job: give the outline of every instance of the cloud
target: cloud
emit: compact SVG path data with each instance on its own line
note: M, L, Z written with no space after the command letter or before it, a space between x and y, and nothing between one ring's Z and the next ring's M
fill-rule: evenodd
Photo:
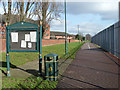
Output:
M100 15L101 17L101 19L106 20L116 20L118 17L118 3L116 2L105 2L107 3L103 2L68 2L67 5L67 13L70 14L74 15L87 14Z
M61 20L60 18L60 21L56 20L53 20L51 23L51 31L60 31L64 32L65 30L65 20ZM67 19L67 25L71 24L70 23Z
M51 31L64 31L64 20L59 21L53 20L51 23L51 29L50 27Z
M80 23L79 24L79 32L83 34L84 35L89 33L89 34L93 35L97 33L101 30L102 30L107 26L105 26L102 24L91 22L82 22ZM52 24L50 30L53 31L58 31L65 32L64 27L64 20L61 20L61 22L55 20L51 22L53 23ZM67 24L67 32L71 34L75 34L75 36L78 32L78 25L73 25ZM66 22L71 23L69 21Z
M108 26L110 26L110 23L116 21L118 18L118 7L117 2L111 2L113 3L109 2L105 3L105 2L79 2L75 3L77 2L67 2L67 14L70 14L72 16L76 16L77 17L81 15L84 16L84 15L88 17L85 18L91 18L90 13L92 16L93 17L94 15L94 18L92 18L92 21L88 20L87 22L86 20L80 23L77 23L80 25L79 28L80 26L80 30L79 32L83 33L84 35L89 33L89 34L93 35L104 29ZM54 21L52 24L51 30L54 31L63 31L64 33L64 21L63 19L61 24L59 21ZM77 24L75 25L75 21L74 21L73 25L67 23L67 32L73 34L77 34L78 32L78 29ZM100 17L101 21L100 19L100 22L98 18L98 22L93 20L97 17L95 16ZM107 21L103 22L105 21L103 20L109 20L106 22ZM81 18L83 17L79 17L79 19ZM113 21L108 21L111 20ZM74 17L70 17L72 18Z
M104 29L105 26L101 24L90 22L81 22L83 23L79 23L79 32L83 34L83 35L88 34L95 35L93 34L99 33L97 32L103 29ZM78 32L78 28L76 24L75 26L69 27L68 32L73 34L77 34Z

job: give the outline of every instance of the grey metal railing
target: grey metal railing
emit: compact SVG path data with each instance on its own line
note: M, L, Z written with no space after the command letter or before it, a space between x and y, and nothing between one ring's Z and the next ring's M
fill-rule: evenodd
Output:
M102 46L100 47L107 51L111 53L119 58L120 58L120 21L116 23L107 28L102 31L98 33L94 36L92 37L91 42L96 44L100 46Z

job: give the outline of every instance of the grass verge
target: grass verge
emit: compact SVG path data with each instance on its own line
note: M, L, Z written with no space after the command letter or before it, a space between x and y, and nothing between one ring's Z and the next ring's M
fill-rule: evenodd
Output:
M68 53L66 57L65 54L65 45L63 44L54 45L50 46L42 47L42 56L44 59L44 56L50 53L54 53L58 55L60 60L61 59L67 58L69 57L70 59L74 59L75 57L75 55L71 55L72 53L76 51L76 49L77 49L82 45L78 42L74 42L72 43L68 43L67 46L67 51ZM16 68L16 66L22 65L28 62L35 60L39 60L39 53L35 53L31 52L28 53L24 52L11 52L9 53L10 57L10 68L13 69L11 68ZM5 71L7 70L6 66L7 68L6 57L6 53L2 53L2 69L0 66L0 70L1 68L4 72Z
M57 84L57 81L52 81L44 80L43 78L34 76L32 76L28 78L24 80L25 79L15 79L12 77L3 77L2 80L3 80L2 84L2 88L19 88L23 89L28 88L35 88L33 89L42 88L55 88ZM68 53L66 57L65 54L65 45L63 44L54 45L50 46L42 47L42 57L43 57L48 54L50 53L54 53L59 55L59 59L74 59L75 57L75 52L83 45L78 42L74 42L72 43L68 43L67 45L67 49ZM21 53L11 52L10 55L10 66L11 68L15 68L15 67L26 63L34 60L38 60L38 55L39 57L38 53ZM2 53L2 69L0 66L0 70L1 68L5 73L6 71L6 53Z

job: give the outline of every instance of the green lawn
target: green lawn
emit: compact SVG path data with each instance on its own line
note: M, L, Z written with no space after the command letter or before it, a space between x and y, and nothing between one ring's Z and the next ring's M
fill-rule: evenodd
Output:
M74 42L72 43L68 43L67 46L67 50L68 54L67 57L65 57L65 45L63 44L54 45L50 46L42 47L42 56L44 59L44 56L50 53L54 53L58 55L60 60L62 58L68 58L68 57L72 59L76 58L75 57L75 54L72 54L80 47L80 43L78 42ZM35 53L31 52L27 53L29 52L25 53L27 52L11 52L9 53L10 57L10 67L12 68L16 68L14 67L27 63L25 62L29 62L35 60L39 60L39 53ZM6 71L6 53L2 53L2 67L3 65L2 70Z
M52 82L47 80L43 80L43 78L33 76L29 78L28 78L24 80L25 79L21 80L23 79L15 79L11 77L4 77L3 80L2 85L3 83L3 88L12 88L10 87L15 88L36 88L34 89L39 88L55 88L57 84L57 81L53 82L55 81ZM69 58L74 59L75 57L75 52L83 45L78 42L74 42L72 43L68 43L67 46L68 55L66 57L65 54L65 45L63 44L54 45L50 46L42 47L42 57L43 57L48 54L50 53L54 53L58 55L59 57L59 59L64 59L68 58L71 59ZM38 60L39 58L38 59L39 54L37 53L30 53L32 52L27 53L19 52L20 53L14 52L10 52L10 68L15 68L15 67L26 63L34 60ZM6 53L2 53L2 69L0 66L0 70L1 69L6 72Z

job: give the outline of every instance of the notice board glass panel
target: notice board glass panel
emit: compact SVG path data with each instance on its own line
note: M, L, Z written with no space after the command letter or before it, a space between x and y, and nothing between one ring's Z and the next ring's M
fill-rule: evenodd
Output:
M38 35L38 34L37 30L10 30L9 33L9 38L10 44L9 42L10 46L9 47L10 51L15 50L25 51L30 50L28 51L32 50L33 51L38 50L37 44L38 42L38 37L37 39Z

